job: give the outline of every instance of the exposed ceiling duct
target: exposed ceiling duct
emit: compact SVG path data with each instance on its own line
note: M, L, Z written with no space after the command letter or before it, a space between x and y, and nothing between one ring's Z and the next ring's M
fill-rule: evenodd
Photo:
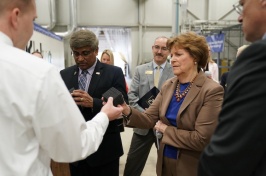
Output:
M70 23L68 27L68 30L65 32L54 32L55 34L60 36L63 37L67 37L74 32L74 31L77 27L77 0L69 0L69 5L70 21L69 21Z
M48 30L52 30L55 26L56 22L56 15L55 0L49 0L49 11L50 23L47 25L42 25L42 27L48 29Z

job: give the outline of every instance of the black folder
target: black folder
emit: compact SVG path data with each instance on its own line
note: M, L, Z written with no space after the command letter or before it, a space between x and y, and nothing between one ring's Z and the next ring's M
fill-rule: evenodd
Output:
M144 109L149 107L152 103L156 97L159 92L160 92L158 88L154 86L151 90L147 92L144 96L139 99L137 103L138 103L138 105L142 107Z

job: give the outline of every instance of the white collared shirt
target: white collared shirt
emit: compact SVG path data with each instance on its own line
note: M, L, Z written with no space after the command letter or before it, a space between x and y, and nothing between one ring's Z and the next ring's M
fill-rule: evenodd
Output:
M95 67L97 63L97 59L98 60L97 58L95 62L93 65L94 66L92 66L88 69L87 70L88 72L86 76L87 77L87 81L85 89L86 93L87 92L89 87L93 72L94 72ZM81 75L82 71L79 67L79 78Z
M160 65L161 69L160 67L160 77L162 74L163 70L165 67L167 61L164 62L164 63ZM158 65L154 62L154 59L153 62L153 71L154 73Z
M83 117L68 91L56 68L52 65L34 56L14 47L11 40L4 34L0 32L0 78L1 82L0 89L1 93L0 106L0 139L1 143L0 150L0 176L52 176L50 165L51 158L58 162L71 162L83 159L97 150L109 123L106 114L100 113L90 121L86 122Z

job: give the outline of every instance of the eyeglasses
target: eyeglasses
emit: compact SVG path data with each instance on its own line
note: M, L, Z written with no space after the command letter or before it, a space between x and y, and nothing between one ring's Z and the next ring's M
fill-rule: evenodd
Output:
M167 51L169 49L166 47L161 47L157 45L155 45L153 46L155 50L159 51L161 49L163 51Z
M243 8L242 5L241 5L238 3L237 3L233 5L235 11L240 15L242 15Z
M78 58L80 55L84 58L89 56L93 51L93 50L89 51L83 51L80 53L76 51L72 51L72 53L71 53L73 57Z

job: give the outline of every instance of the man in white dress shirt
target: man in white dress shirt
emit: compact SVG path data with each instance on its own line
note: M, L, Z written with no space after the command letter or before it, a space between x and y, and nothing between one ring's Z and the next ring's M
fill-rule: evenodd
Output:
M93 153L98 149L110 120L114 119L121 115L122 108L112 106L112 97L96 117L86 123L55 67L34 56L23 51L33 32L33 21L37 17L35 0L0 0L0 7L0 78L1 82L0 89L1 93L0 106L0 139L1 143L0 152L0 176L51 176L50 164L51 158L56 161L61 162L71 162L82 159Z

